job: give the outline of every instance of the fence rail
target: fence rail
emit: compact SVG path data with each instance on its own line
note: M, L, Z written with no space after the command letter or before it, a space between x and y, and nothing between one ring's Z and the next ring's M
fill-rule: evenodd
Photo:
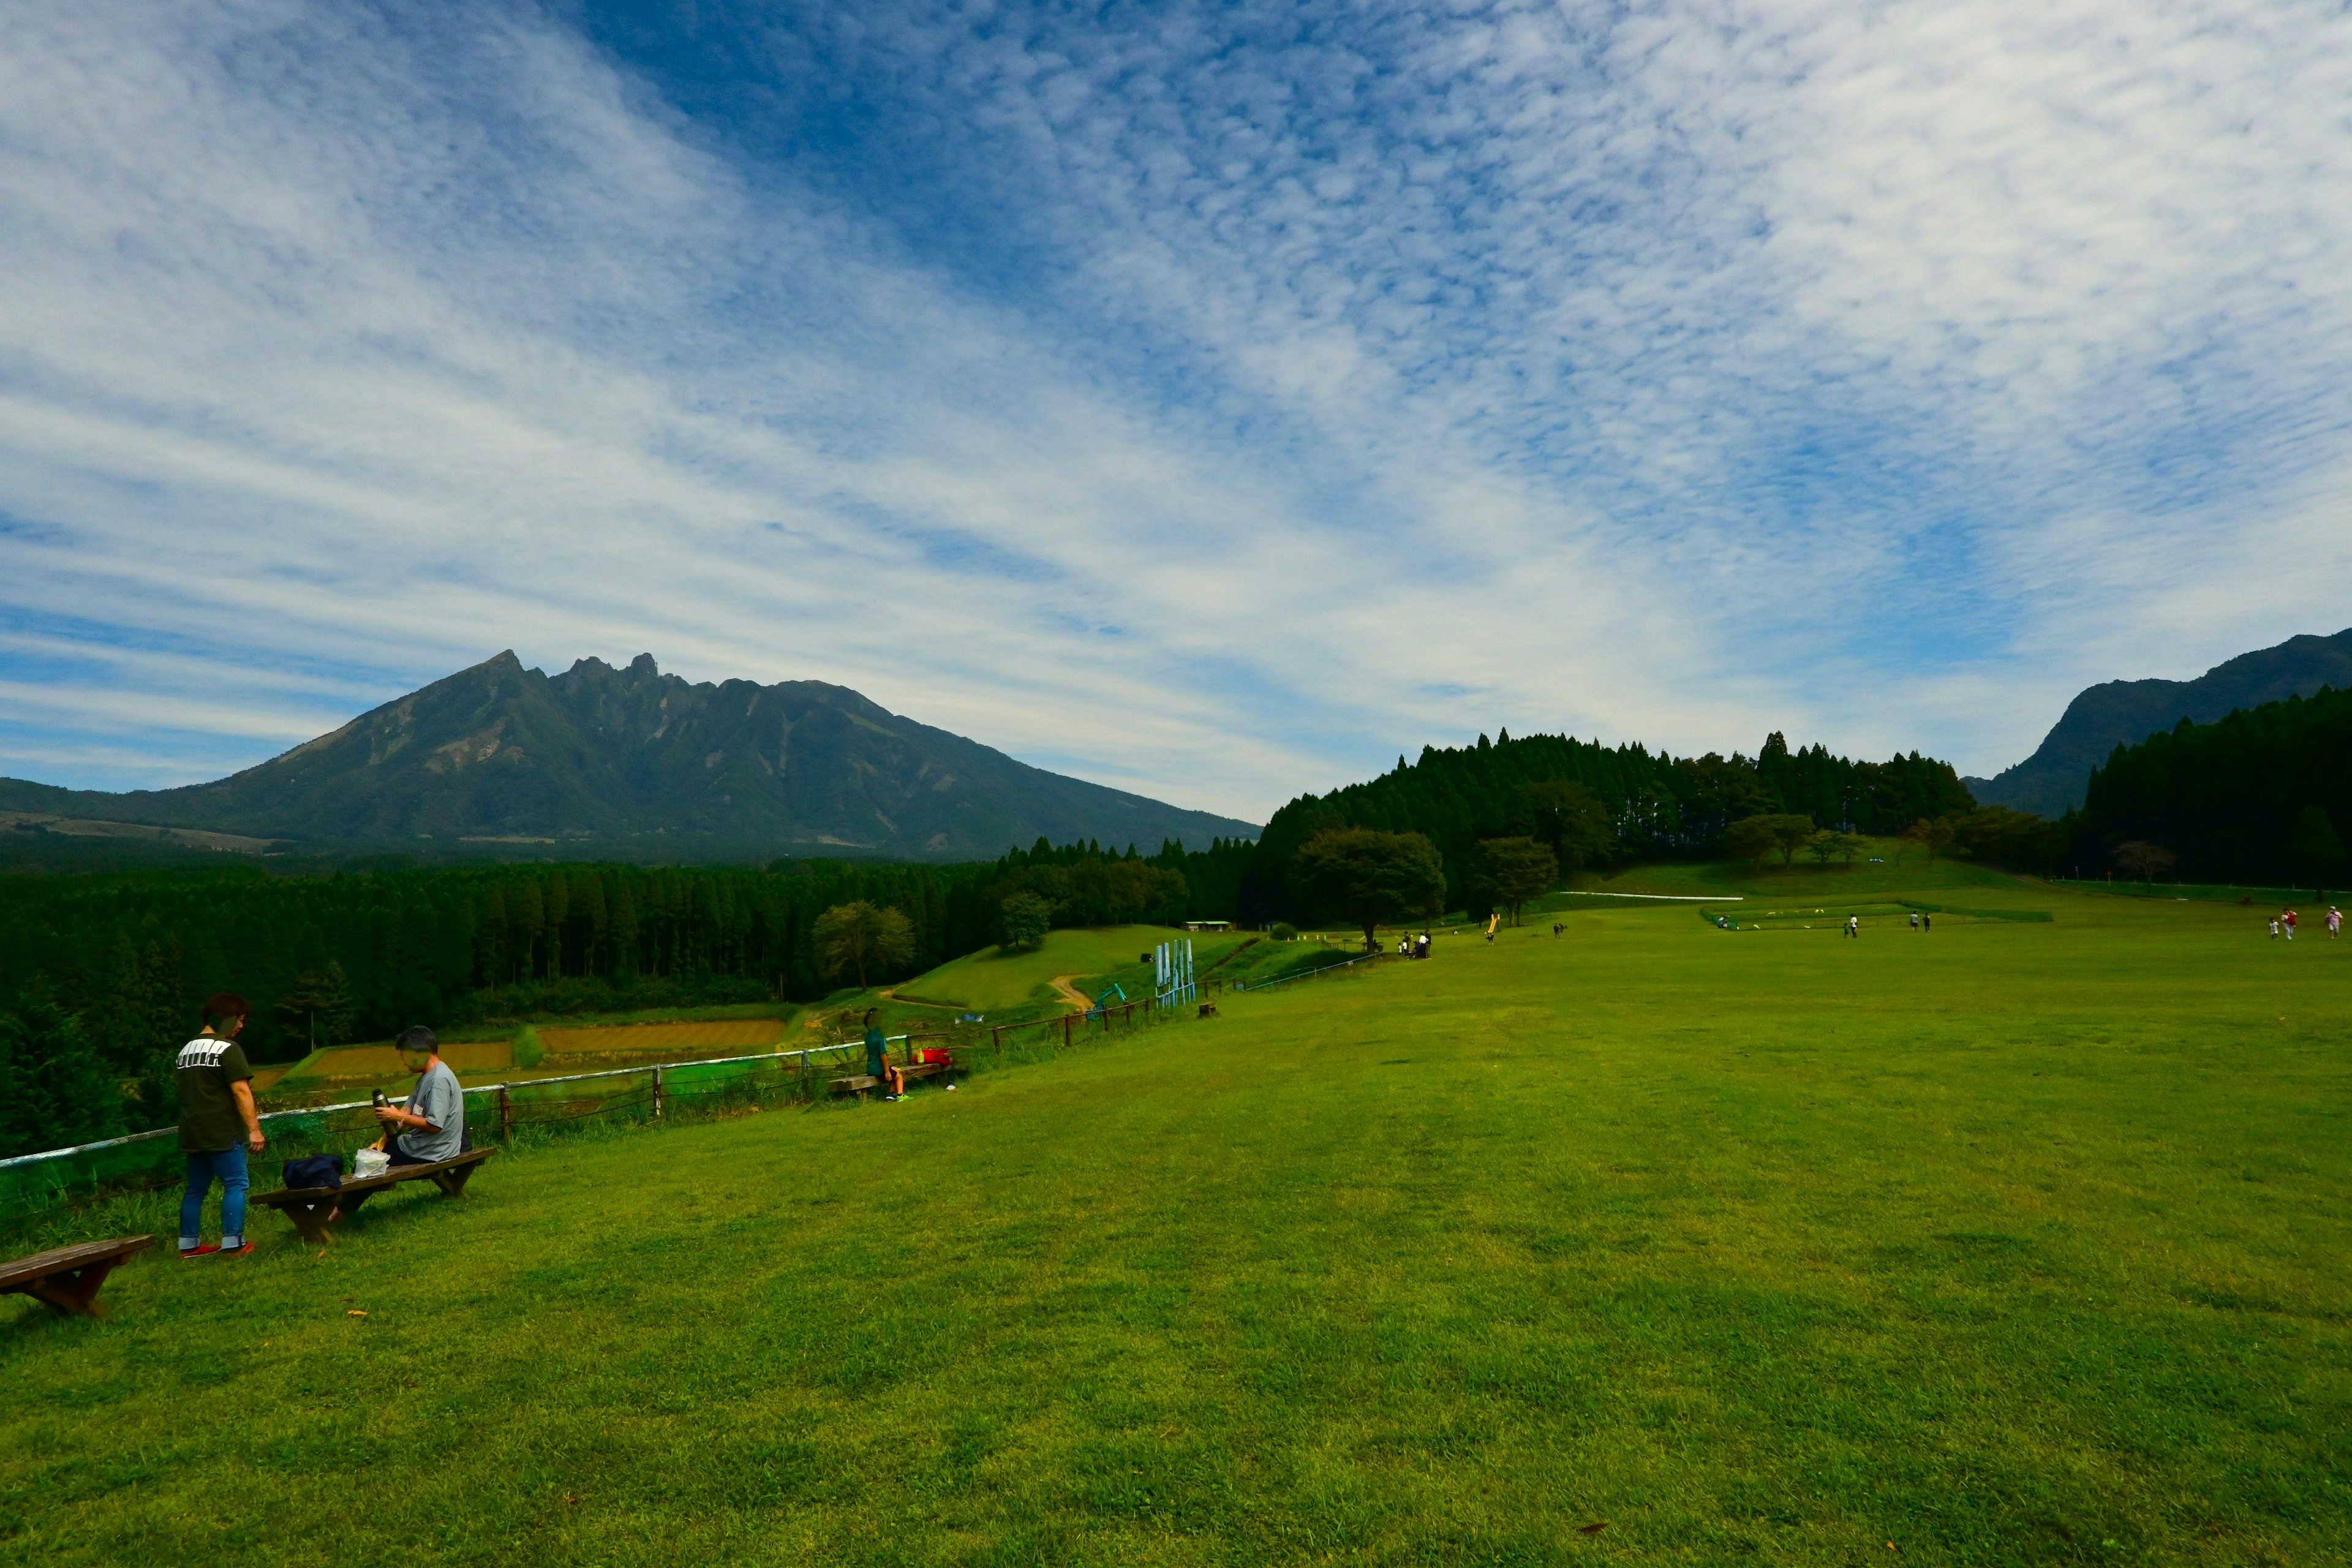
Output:
M460 1086L469 1104L481 1100L503 1136L521 1124L566 1122L646 1107L659 1119L670 1101L740 1094L757 1088L760 1065L799 1063L803 1093L812 1087L806 1075L815 1058L856 1058L862 1039L729 1057L699 1058ZM167 1185L178 1180L176 1149L151 1147L178 1134L174 1126L0 1160L0 1222L15 1223L89 1192L111 1186ZM373 1110L373 1099L282 1108L259 1112L259 1121L287 1131L286 1144L331 1144L372 1127L366 1123L333 1125L333 1118ZM1062 1027L1065 1046L1074 1044L1079 1028L1098 1019L1107 1032L1116 1019L1131 1025L1182 1011L1163 998L1143 997L1120 1005L1096 1007L990 1028L990 1044L1001 1059L1005 1034L1024 1029ZM1204 980L1202 988L1252 992L1344 969L1383 956L1375 952L1255 983ZM625 1079L645 1079L643 1091L561 1100L541 1093L550 1089ZM974 1037L943 1030L912 1031L886 1037L888 1045L904 1047L911 1061L916 1041ZM746 1069L724 1082L698 1083L707 1069Z

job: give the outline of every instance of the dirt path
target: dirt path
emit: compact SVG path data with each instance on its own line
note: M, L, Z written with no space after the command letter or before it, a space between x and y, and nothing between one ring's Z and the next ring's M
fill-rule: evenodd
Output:
M1092 998L1075 989L1070 983L1080 977L1075 973L1054 977L1050 984L1060 998L1078 1008L1090 1010L1094 1005Z

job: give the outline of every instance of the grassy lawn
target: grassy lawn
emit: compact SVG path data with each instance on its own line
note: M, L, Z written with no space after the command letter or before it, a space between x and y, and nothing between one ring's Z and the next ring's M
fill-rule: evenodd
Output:
M1989 889L2057 918L1869 933L1715 931L1685 906L1575 910L1486 942L1451 934L1437 956L1226 1000L1222 1017L1119 1039L909 1100L576 1138L491 1161L462 1204L423 1194L380 1198L322 1259L265 1215L254 1258L126 1268L97 1325L0 1304L0 1563L2300 1563L2342 1562L2352 1533L2352 1054L2344 1031L2352 942L2270 943L2226 907Z

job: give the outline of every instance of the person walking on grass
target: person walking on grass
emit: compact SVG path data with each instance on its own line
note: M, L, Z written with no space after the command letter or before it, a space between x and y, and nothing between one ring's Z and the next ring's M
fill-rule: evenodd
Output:
M224 991L205 1004L203 1031L182 1047L175 1063L175 1084L181 1106L179 1142L186 1162L186 1184L181 1206L179 1253L184 1259L216 1254L235 1257L255 1250L244 1235L249 1184L248 1152L257 1156L266 1145L251 1089L252 1071L236 1039L251 1009L243 997ZM209 1246L200 1242L203 1208L215 1180L223 1189L221 1241Z
M885 1099L894 1102L903 1100L906 1092L904 1074L887 1060L887 1040L877 1021L877 1010L870 1009L866 1013L864 1040L866 1055L866 1075L884 1081L889 1088Z
M2331 940L2337 938L2344 918L2340 909L2332 905L2324 921Z
M2282 923L2285 939L2292 942L2298 922L2298 917L2292 908L2283 910Z
M1843 934L1848 937L1858 939L1859 933L1859 920L1858 915L1850 915Z
M2272 940L2277 940L2281 932L2281 922L2278 917L2273 916L2269 922L2269 935Z

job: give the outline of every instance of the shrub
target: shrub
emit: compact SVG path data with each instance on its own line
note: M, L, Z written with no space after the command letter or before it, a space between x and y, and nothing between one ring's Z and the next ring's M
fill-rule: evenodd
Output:
M512 1058L514 1067L520 1069L535 1068L543 1061L545 1055L544 1044L536 1027L526 1023L517 1032L512 1040Z
M1268 935L1272 940L1279 942L1288 942L1297 940L1298 933L1297 926L1286 921L1277 921L1268 928Z

